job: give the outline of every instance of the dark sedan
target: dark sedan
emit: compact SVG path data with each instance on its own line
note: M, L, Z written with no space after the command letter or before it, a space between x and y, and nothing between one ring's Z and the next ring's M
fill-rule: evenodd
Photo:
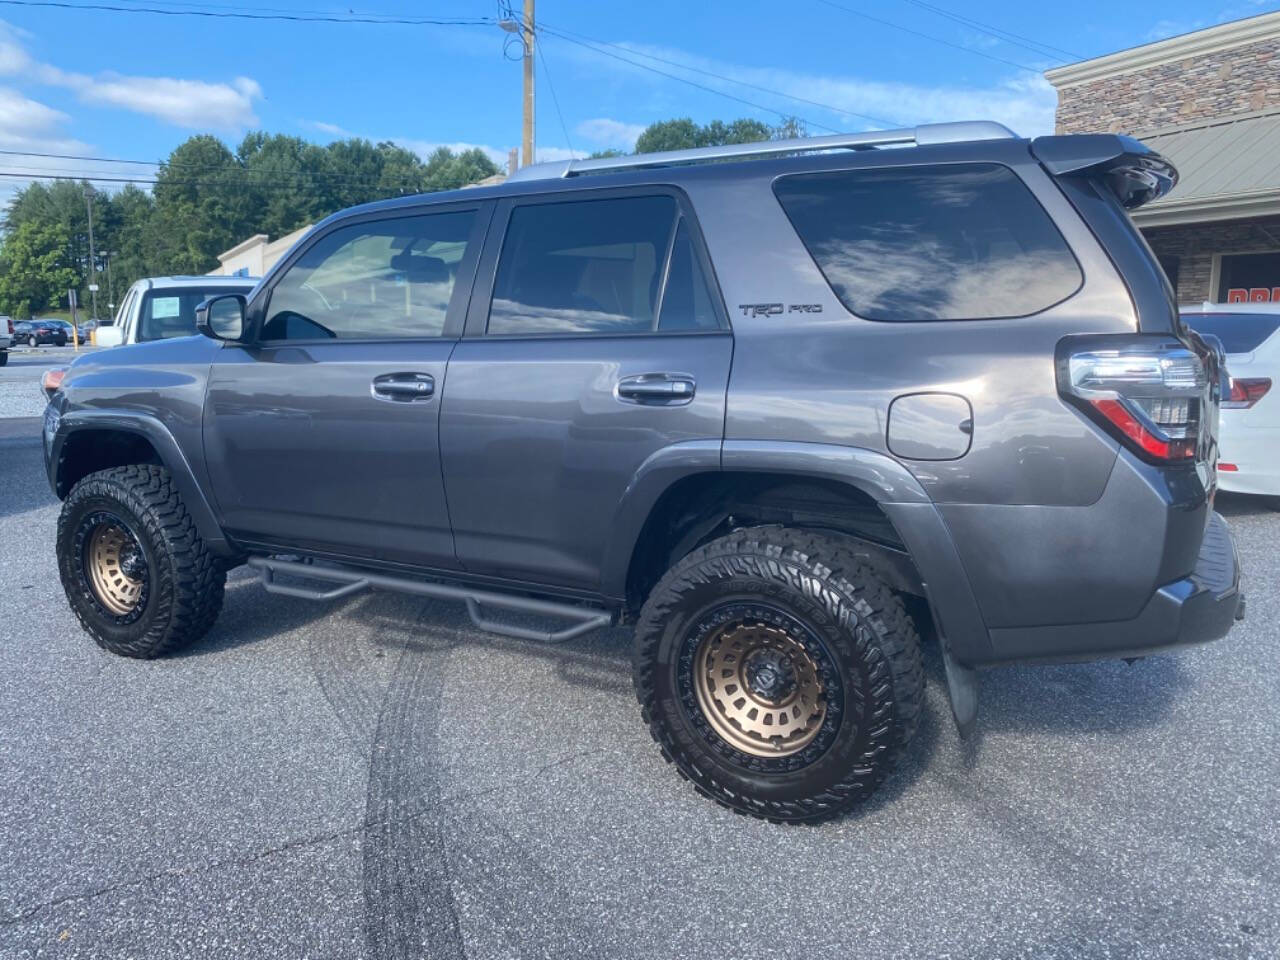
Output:
M58 346L66 346L69 336L69 325L50 320L33 320L19 322L14 325L13 341L14 345L25 344L34 347L44 344L50 344Z

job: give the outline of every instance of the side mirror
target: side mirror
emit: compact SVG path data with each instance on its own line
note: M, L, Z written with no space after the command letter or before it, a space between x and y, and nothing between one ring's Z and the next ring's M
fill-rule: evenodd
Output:
M245 334L245 326L246 298L240 294L229 294L210 298L201 303L196 309L196 328L201 334L212 339L226 341L240 341Z

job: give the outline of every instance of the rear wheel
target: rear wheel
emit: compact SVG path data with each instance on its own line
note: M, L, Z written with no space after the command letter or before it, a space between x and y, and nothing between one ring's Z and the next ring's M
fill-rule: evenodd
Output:
M915 731L924 690L918 636L899 599L835 537L779 528L754 528L716 540L685 557L664 577L647 600L637 625L634 682L646 722L667 759L702 793L737 811L776 821L816 821L839 815L870 797L892 770Z
M225 582L225 566L208 551L179 497L172 477L165 468L153 465L136 465L109 469L89 475L76 484L63 505L58 524L57 547L60 577L70 605L84 628L101 647L127 657L154 658L195 642L209 630L221 608Z
M34 334L29 336L28 341L29 345L34 348L39 346L37 337Z

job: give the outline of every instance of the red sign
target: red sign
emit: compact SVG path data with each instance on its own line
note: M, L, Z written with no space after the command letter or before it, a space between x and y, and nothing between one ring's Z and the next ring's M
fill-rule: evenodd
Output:
M1272 287L1232 288L1228 289L1226 303L1263 302L1273 302L1280 303L1280 286Z

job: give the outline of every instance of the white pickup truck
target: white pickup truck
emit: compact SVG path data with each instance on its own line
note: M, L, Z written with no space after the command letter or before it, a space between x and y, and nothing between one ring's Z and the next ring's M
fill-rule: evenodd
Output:
M113 346L196 334L195 307L210 296L235 293L248 294L257 283L257 278L217 276L170 276L139 279L130 287L112 321L100 324L94 332L94 342L99 346Z

